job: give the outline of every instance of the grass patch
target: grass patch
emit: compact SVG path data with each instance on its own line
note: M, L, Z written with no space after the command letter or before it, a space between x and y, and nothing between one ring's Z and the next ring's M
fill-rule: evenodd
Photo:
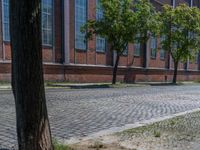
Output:
M139 127L131 129L126 130L122 132L117 133L117 135L121 136L125 135L134 136L132 135L139 136L150 136L154 137L159 138L162 136L160 135L165 133L174 134L183 134L187 133L193 134L198 131L196 131L191 129L196 126L197 129L199 129L200 117L200 112L196 112L194 113L190 113L183 116L179 116L174 118L165 120ZM192 133L191 132L192 130Z
M155 124L150 124L150 125L138 127L138 128L129 129L122 132L117 133L117 135L131 135L129 136L136 135L142 135L148 132L149 133L150 131L153 135L154 134L155 126Z
M89 146L88 148L91 148L96 150L105 149L106 147L100 142L96 141L94 144Z
M73 150L73 149L66 145L60 144L58 141L54 140L53 143L54 150Z
M154 137L158 138L161 137L161 132L160 131L154 130Z
M12 83L9 81L0 81L0 85L10 85Z

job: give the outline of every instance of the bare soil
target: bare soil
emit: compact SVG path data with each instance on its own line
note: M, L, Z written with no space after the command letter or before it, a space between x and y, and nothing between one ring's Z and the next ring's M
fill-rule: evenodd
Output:
M72 150L200 150L200 112L191 113L186 115L163 121L155 123L141 127L128 130L118 133L111 135L103 136L98 138L85 141L82 141L79 143L71 145Z

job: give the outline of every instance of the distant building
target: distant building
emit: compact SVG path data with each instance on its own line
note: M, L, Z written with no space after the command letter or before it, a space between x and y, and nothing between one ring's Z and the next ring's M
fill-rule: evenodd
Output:
M41 27L42 29L43 55L45 78L47 80L62 80L74 82L104 82L111 81L112 75L112 69L115 57L113 53L109 51L109 45L104 38L97 36L91 41L84 43L84 34L80 32L80 27L85 23L87 19L99 19L102 15L103 11L95 9L99 2L99 0L42 0L42 23ZM147 50L146 52L139 50L142 45L138 44L129 43L127 51L121 57L118 75L118 81L134 82L137 81L168 81L172 79L173 68L173 64L172 60L166 52L161 48L160 44L161 38L152 37L147 43ZM1 5L0 26L0 51L0 80L10 80L10 76L11 68L10 64L11 60L10 39L9 30L9 0L0 0ZM194 62L189 61L184 64L180 62L178 80L194 80L200 78L200 63L198 55ZM200 0L149 0L160 11L163 4L169 4L175 7L181 3L186 3L191 6L195 6L200 7Z

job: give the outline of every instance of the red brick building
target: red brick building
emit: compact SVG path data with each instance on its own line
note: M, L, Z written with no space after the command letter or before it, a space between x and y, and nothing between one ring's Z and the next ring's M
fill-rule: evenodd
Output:
M94 36L93 40L84 43L84 35L80 32L79 27L86 22L87 19L97 19L102 15L101 11L96 9L96 6L99 0L42 0L42 24L43 46L43 55L45 78L47 80L55 80L75 82L104 82L111 81L112 75L112 69L115 56L113 53L108 50L109 43L106 43L105 39L97 36ZM172 59L163 50L160 45L161 38L151 38L147 43L147 51L140 50L140 44L129 43L127 53L121 57L118 75L118 81L134 82L137 81L169 81L172 79L173 67ZM10 76L11 68L10 64L11 60L10 40L9 31L9 14L8 10L9 6L9 0L0 0L0 13L1 11L0 20L0 80L10 80ZM198 58L193 62L188 61L186 64L180 63L179 67L178 78L180 80L192 80L199 79L200 71L200 62ZM200 7L200 0L150 0L156 7L159 11L164 3L176 6L184 2L191 6L195 6Z

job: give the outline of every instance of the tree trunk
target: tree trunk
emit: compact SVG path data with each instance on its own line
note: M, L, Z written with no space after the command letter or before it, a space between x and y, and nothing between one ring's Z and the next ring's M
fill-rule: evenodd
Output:
M113 69L113 75L112 84L116 84L117 73L119 61L120 60L120 56L118 53L117 55L114 68Z
M177 76L178 66L178 62L174 62L174 71L173 80L173 84L176 84L177 80Z
M41 0L10 0L10 28L11 38L12 60L12 86L15 99L16 111L17 126L17 130L18 142L19 150L53 150L48 116L47 111L44 84L43 74L42 57L41 34Z

